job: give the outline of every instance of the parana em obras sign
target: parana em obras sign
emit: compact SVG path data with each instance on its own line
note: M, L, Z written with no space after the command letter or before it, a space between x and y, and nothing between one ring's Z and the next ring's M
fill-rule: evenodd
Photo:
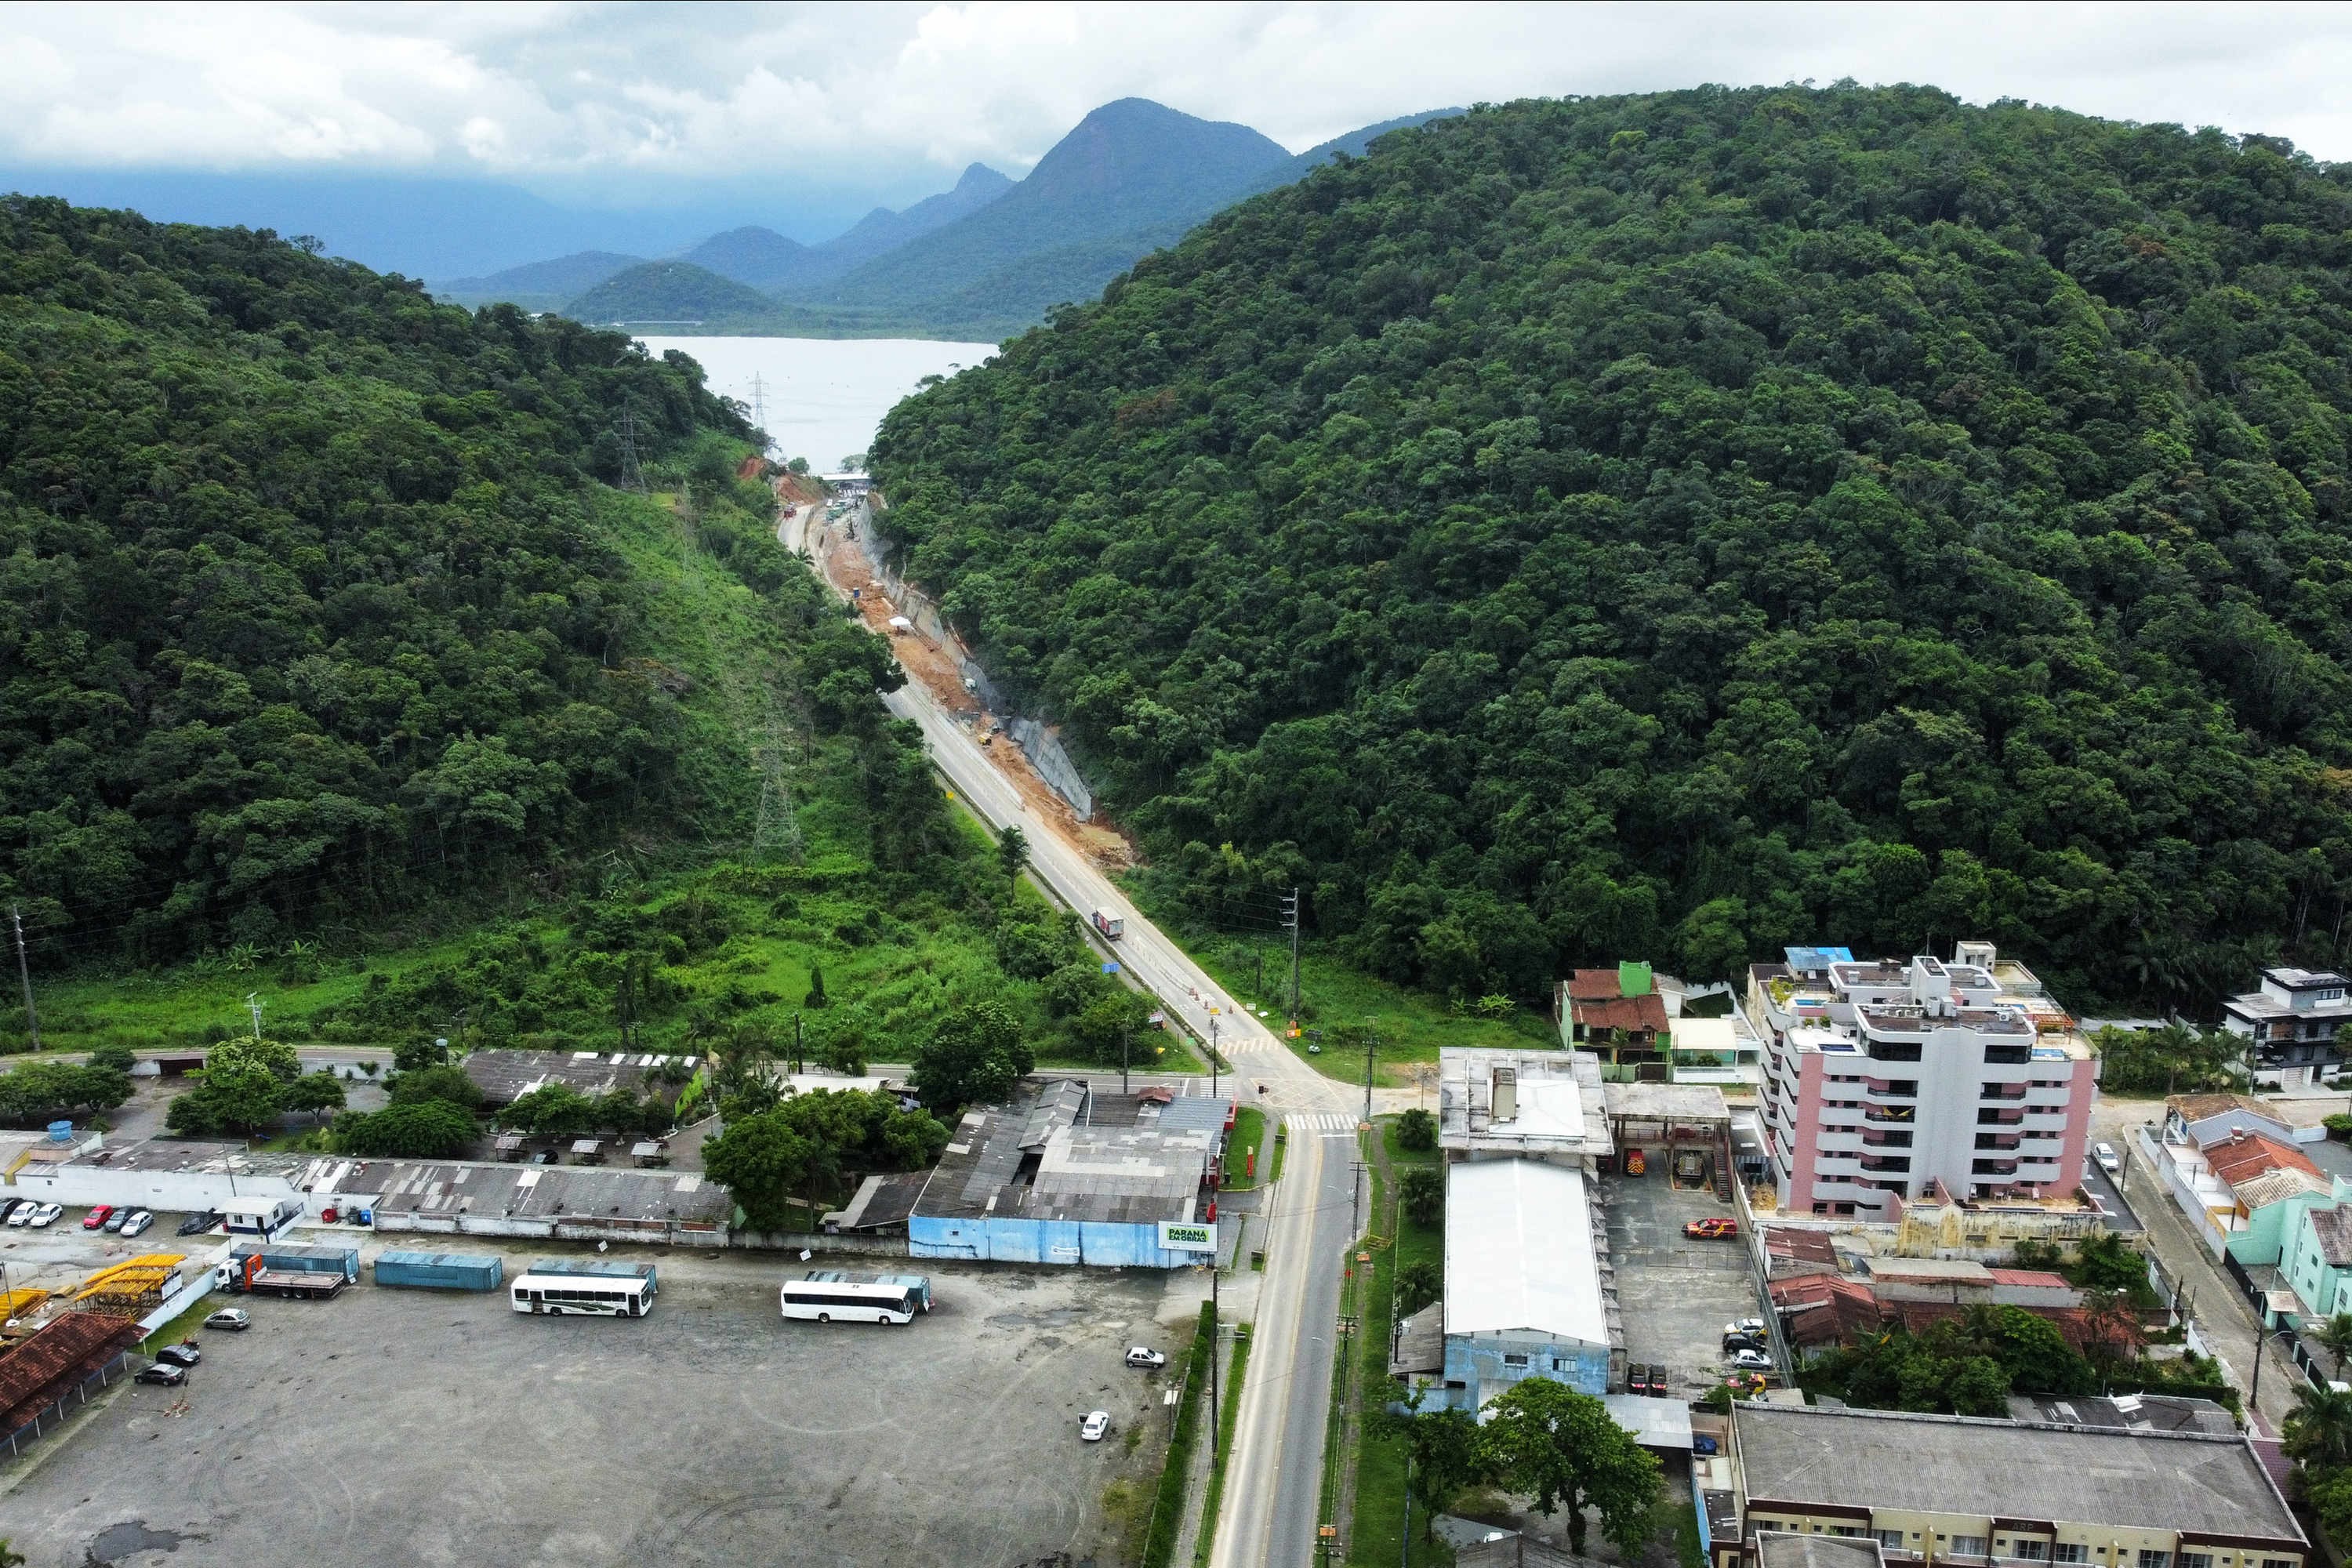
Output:
M1160 1246L1166 1250L1214 1254L1216 1249L1215 1226L1210 1224L1172 1222L1159 1223Z

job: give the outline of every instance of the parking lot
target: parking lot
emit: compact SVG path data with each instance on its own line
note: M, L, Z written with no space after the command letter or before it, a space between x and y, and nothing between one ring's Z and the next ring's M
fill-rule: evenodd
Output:
M502 1290L488 1296L358 1286L330 1303L243 1300L256 1321L248 1332L204 1334L205 1359L184 1389L127 1386L0 1474L0 1519L32 1568L300 1563L324 1568L398 1563L583 1568L645 1563L1024 1566L1066 1552L1083 1563L1104 1547L1101 1493L1119 1475L1143 1473L1122 1438L1138 1420L1159 1421L1160 1384L1120 1364L1128 1343L1171 1344L1154 1318L1167 1292L1159 1275L920 1267L933 1278L937 1310L903 1328L782 1321L774 1292L788 1266L773 1258L662 1255L659 1303L641 1321L515 1315ZM1077 1419L1095 1407L1112 1413L1110 1439L1082 1446ZM531 1252L508 1254L509 1279Z
M1670 1394L1696 1398L1721 1377L1720 1332L1727 1322L1759 1313L1759 1300L1744 1240L1702 1240L1684 1237L1682 1227L1687 1220L1728 1215L1732 1211L1707 1191L1675 1191L1656 1163L1649 1175L1631 1178L1608 1173L1599 1179L1622 1310L1629 1362L1664 1364Z

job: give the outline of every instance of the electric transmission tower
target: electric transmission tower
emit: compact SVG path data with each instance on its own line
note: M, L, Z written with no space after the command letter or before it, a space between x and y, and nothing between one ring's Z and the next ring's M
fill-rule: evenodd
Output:
M764 378L756 371L751 384L752 396L751 412L754 428L761 433L763 442L767 437L767 416L764 401Z
M636 446L633 403L624 403L618 434L621 448L622 471L619 488L635 493L645 493L646 486L640 467Z

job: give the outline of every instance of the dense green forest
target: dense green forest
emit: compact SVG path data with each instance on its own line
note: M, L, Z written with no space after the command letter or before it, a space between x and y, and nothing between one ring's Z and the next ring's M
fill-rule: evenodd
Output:
M895 536L1005 687L1058 718L1093 774L1204 907L1305 885L1313 925L1370 970L1459 995L1538 993L1563 964L1645 955L1708 979L1786 942L1827 940L1888 952L1980 934L2029 956L2072 999L2194 1002L2244 985L2262 959L2346 960L2352 562L2345 473L2352 395L2352 177L2271 139L2105 122L2010 101L1971 109L1936 89L1839 85L1512 104L1433 122L1223 214L1106 291L890 416L873 452Z
M693 324L705 331L754 327L774 311L774 302L762 292L688 261L649 261L627 268L591 287L563 309L573 319L592 322L660 322L682 326Z
M645 595L591 516L595 474L618 477L625 411L648 464L677 453L729 483L749 430L683 357L650 362L625 338L499 308L477 314L432 303L414 283L323 258L267 233L152 224L135 215L14 197L0 201L0 901L20 903L37 957L157 960L369 924L389 908L498 883L553 853L650 815L698 833L713 804L663 670L639 658Z

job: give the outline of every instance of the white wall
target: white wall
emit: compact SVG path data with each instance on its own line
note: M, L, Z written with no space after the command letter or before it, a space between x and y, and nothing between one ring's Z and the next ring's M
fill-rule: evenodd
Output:
M231 1175L221 1173L146 1171L71 1163L45 1173L29 1166L3 1192L9 1196L33 1196L71 1206L104 1204L167 1212L192 1212L215 1208L233 1197L299 1197L286 1177L271 1175Z

